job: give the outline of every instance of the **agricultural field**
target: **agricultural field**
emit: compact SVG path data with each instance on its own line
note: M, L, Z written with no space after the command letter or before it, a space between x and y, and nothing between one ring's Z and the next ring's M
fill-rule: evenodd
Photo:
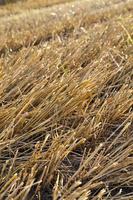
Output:
M0 200L133 200L133 0L35 0L29 0L13 1L3 1L0 6Z

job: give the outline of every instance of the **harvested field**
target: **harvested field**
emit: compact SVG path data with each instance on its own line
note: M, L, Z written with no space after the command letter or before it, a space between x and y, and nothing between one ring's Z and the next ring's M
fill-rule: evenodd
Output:
M0 200L121 200L133 200L133 0L74 0L40 0L36 1L32 0L24 0L13 3L10 3L0 6Z

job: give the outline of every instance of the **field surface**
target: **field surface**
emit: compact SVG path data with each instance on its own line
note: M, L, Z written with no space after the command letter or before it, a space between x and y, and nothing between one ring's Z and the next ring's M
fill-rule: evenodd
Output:
M133 0L35 0L23 0L14 2L10 1L6 1L4 5L0 5L0 200L133 200Z

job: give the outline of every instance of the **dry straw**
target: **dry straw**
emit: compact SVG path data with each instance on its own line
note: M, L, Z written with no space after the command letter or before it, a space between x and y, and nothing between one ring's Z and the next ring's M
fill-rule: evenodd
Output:
M22 2L23 8L19 8L21 13L17 14L14 10L14 14L7 17L5 15L9 5L3 7L4 11L1 15L0 24L0 111L0 199L3 200L51 199L56 200L75 200L102 199L129 200L133 199L133 95L133 1L102 1L91 2L87 1L77 1L65 4L58 5L47 8L42 8L44 1L37 5L36 11L32 5L32 1ZM12 4L11 7L18 9L19 4ZM28 11L24 12L30 4L32 8Z

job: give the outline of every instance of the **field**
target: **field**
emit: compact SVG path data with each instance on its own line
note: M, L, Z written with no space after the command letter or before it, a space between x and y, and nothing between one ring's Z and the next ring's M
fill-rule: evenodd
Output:
M0 6L0 200L133 200L133 0L37 0L23 0L12 3L11 0Z

